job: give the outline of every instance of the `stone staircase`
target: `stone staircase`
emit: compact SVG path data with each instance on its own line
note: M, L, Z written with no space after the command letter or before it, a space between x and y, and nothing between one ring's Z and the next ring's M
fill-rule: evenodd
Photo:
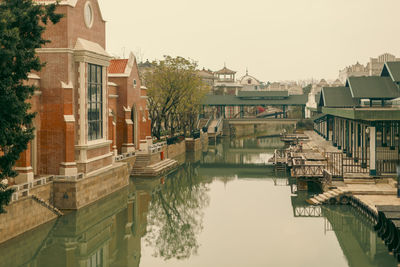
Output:
M345 192L340 189L336 188L338 189L332 189L322 194L317 195L305 201L308 203L312 205L320 205L328 203L331 204L341 203L345 204L345 202L349 201L349 197L348 196Z
M34 200L38 203L45 207L54 213L58 216L63 216L64 214L58 209L51 204L40 198L34 195L31 195L32 199Z
M144 165L144 161L139 163L139 165L135 164L134 168L132 170L131 175L135 177L154 177L165 174L176 168L179 164L176 160L170 159L166 159L148 166Z

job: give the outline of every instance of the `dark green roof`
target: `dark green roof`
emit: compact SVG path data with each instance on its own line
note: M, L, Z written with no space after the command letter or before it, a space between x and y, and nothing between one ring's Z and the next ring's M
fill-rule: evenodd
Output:
M318 106L320 102L321 92L320 92L316 94L315 97L315 102L317 103L317 107Z
M371 77L349 77L346 84L346 87L349 87L353 98L378 99L391 99L396 98L400 96L399 91L397 87L393 82L391 78L387 77L369 76Z
M214 106L220 105L241 106L247 106L270 105L305 105L308 99L307 95L290 95L289 97L282 99L242 99L236 96L232 95L207 95L204 99L202 103L203 105Z
M386 77L391 77L392 81L395 82L400 82L400 62L386 62L383 68L381 76Z
M239 91L238 93L238 97L241 98L264 99L283 99L289 97L288 91Z
M350 88L348 87L323 87L321 93L321 99L319 105L326 107L351 107L355 106L356 103L351 94Z

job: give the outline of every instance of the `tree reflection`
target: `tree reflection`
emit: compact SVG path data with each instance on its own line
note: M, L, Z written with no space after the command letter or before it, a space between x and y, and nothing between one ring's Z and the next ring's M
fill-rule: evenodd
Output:
M203 210L209 203L208 188L206 183L202 182L201 178L198 174L197 168L191 163L187 163L175 173L166 179L164 186L159 189L154 191L148 214L148 221L147 234L145 239L148 245L154 247L154 256L163 258L167 260L172 258L181 259L189 258L192 254L196 254L199 247L197 236L203 228L202 223L204 214Z

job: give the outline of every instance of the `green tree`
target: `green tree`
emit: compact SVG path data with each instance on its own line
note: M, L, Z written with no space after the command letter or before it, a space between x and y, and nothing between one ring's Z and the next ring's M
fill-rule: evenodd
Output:
M42 37L42 35L48 22L57 23L63 16L54 12L58 4L42 5L35 4L32 0L0 0L0 182L0 213L4 212L3 206L9 203L12 190L7 187L6 179L17 175L13 168L20 155L20 153L27 149L27 145L33 138L33 131L32 120L36 115L30 111L30 105L27 101L33 94L35 88L24 83L28 78L29 71L39 71L43 65L36 54L35 49L39 48L49 42Z
M200 103L209 88L203 84L196 72L197 65L194 61L188 60L182 57L178 57L174 58L166 55L163 60L156 62L152 62L153 66L152 70L146 73L144 78L148 91L147 93L148 97L149 113L151 121L152 135L160 139L162 130L165 130L172 135L179 130L185 132L193 130L193 126L198 114Z

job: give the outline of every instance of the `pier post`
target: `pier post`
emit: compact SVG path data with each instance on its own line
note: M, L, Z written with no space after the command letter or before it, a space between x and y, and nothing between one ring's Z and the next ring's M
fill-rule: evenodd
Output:
M342 119L338 118L338 149L341 150L342 146L342 138L343 134Z
M353 142L354 144L353 137L353 122L349 120L348 123L348 144L347 155L348 157L352 157L353 153Z
M329 141L329 117L327 117L326 124L326 140Z
M361 167L363 168L367 168L367 150L366 133L366 125L362 124L361 127L361 162Z
M358 153L359 141L359 126L358 122L354 121L354 127L353 125L354 131L354 146L353 157L355 162L358 162L358 157L359 157Z
M376 127L369 127L370 143L370 174L371 176L375 176L377 174L376 169Z

